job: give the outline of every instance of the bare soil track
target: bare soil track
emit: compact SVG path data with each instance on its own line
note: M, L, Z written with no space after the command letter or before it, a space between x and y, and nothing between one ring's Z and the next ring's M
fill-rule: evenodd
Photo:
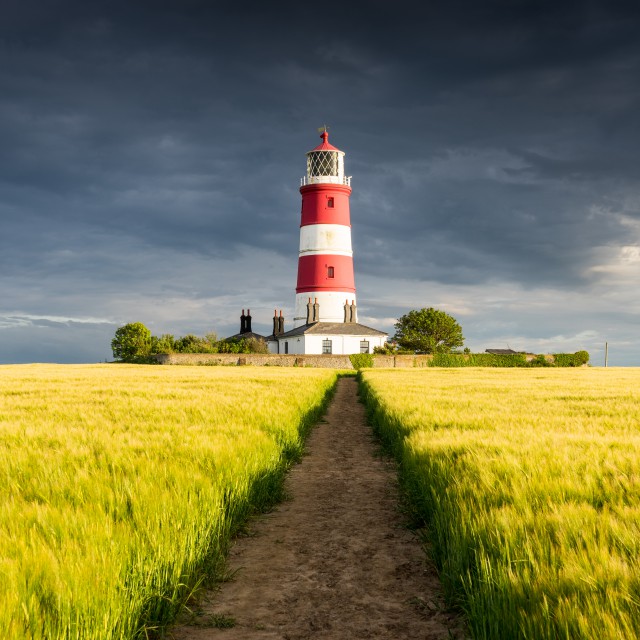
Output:
M332 638L341 639L375 638L379 640L464 638L463 623L445 609L436 572L428 563L416 535L407 529L398 507L399 498L395 470L389 460L376 455L377 448L357 393L355 378L342 378L326 415L308 436L306 457L287 474L286 489L291 498L272 512L250 522L251 535L239 538L230 552L229 568L236 576L216 591L206 593L190 622L170 630L174 640L205 640L222 637L228 640ZM235 619L235 626L227 629L212 627L228 618Z

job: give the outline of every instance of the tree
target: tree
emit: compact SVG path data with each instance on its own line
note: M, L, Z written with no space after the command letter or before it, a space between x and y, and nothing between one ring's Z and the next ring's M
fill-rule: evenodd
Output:
M249 353L260 354L268 354L269 350L266 341L258 339L254 337L252 337L245 341L246 347Z
M150 354L151 346L151 334L148 328L143 324L139 322L127 324L116 330L114 338L111 343L113 354L116 359L126 362L135 362L145 358Z
M203 338L192 334L188 334L176 340L174 346L177 353L217 353L218 351L217 345L214 341L213 345L207 338Z
M162 354L173 353L175 350L175 345L176 341L174 336L171 334L163 334L159 337L153 336L151 338L151 346L150 353L155 354Z
M463 346L464 340L461 327L454 318L445 312L430 307L411 311L401 317L395 325L396 331L394 338L400 347L423 353L449 353L452 349Z

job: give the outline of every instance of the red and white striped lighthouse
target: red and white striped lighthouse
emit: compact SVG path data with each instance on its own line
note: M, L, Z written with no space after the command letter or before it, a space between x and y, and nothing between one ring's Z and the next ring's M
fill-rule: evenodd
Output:
M321 136L323 142L307 154L307 174L301 181L302 209L301 213L299 257L294 326L298 327L310 321L309 302L317 304L313 322L345 322L345 303L355 311L356 301L349 204L351 176L344 176L344 153L328 142L328 134L325 128ZM357 322L357 317L350 316L350 322Z

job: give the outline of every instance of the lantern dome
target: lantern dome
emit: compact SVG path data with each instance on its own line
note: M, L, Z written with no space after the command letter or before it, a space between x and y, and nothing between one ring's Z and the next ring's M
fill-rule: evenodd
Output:
M301 185L325 183L350 185L351 176L344 177L344 153L328 142L329 135L325 128L321 135L322 143L312 150L307 153L307 172L305 177L301 179Z

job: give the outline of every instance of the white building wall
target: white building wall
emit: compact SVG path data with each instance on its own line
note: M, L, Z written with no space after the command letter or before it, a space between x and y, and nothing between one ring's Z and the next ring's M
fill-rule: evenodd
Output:
M302 335L300 336L296 336L289 338L280 338L280 354L283 354L287 353L293 355L300 355L305 354L305 345L306 337ZM284 344L287 343L288 347L288 352Z
M323 353L323 342L326 338L332 341L332 354L341 355L360 353L360 344L363 339L369 342L369 353L373 353L374 346L383 346L386 341L386 335L376 336L306 334L289 338L284 338L280 339L280 353L284 355L285 351L284 343L288 341L288 353L298 355L306 354L313 355L319 355Z

